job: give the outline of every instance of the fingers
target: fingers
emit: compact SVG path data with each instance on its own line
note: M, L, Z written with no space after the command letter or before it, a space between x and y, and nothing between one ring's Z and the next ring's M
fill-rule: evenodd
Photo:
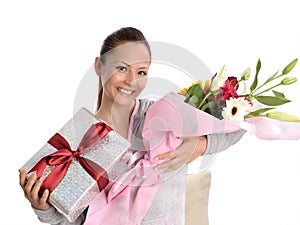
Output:
M27 172L23 169L18 170L20 171L19 176L19 183L22 188L23 189L24 189L26 182L26 176Z
M43 194L40 200L42 202L40 203L47 204L47 200L49 196L49 191L47 188L43 193Z
M164 172L162 173L167 173L177 169L181 167L183 165L178 158L173 158L175 159L172 159L162 163L155 167L155 170L161 170Z
M180 146L176 149L172 151L168 152L158 155L153 159L157 160L169 160L177 157L182 155L186 153L185 149L185 148L181 146L183 145Z
M165 160L173 158L175 154L175 151L171 151L169 152L168 152L158 155L153 159L157 160Z
M159 160L166 160L155 167L155 170L163 170L163 173L167 173L171 171L175 170L186 164L188 159L186 157L188 156L181 150L185 150L184 149L179 147L175 151L166 153L158 156Z
M159 155L155 157L155 160L163 160L165 161L161 163L157 166L155 168L156 172L158 170L163 170L163 173L166 173L176 169L183 165L184 164L180 163L180 154L181 156L179 149L178 149L175 151L169 152Z
M167 160L155 167L155 170L163 170L163 173L167 173L173 170L175 170L185 165L190 161L191 161L193 155L196 149L197 143L197 138L184 138L184 140L182 144L175 150L171 152L169 152L156 156L155 159L162 160Z
M31 194L30 192L31 197L34 201L38 201L39 199L39 191L42 184L43 180L42 178L38 179L37 179L33 187L32 186Z
M198 137L178 137L184 141L182 143L176 150L159 155L155 157L155 160L163 160L165 161L159 164L159 165L155 167L155 170L163 170L163 174L177 169L186 164L190 163L194 160L201 155L202 155L206 148L207 144L207 140L206 136L202 136Z
M20 172L20 185L22 188L24 192L25 197L28 199L34 209L35 208L41 210L46 210L50 208L50 204L47 202L49 195L49 191L47 190L44 191L41 197L40 198L39 193L43 180L42 178L38 179L36 173L34 173L30 176L28 181L26 177L27 173L26 171L21 169Z
M30 201L32 198L32 194L31 194L33 187L35 184L37 180L37 176L35 172L34 174L30 176L30 177L26 183L23 189L25 194L25 197L29 199Z

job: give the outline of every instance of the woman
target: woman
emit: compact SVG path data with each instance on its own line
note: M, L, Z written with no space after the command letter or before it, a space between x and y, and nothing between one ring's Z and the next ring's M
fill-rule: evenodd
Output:
M151 53L149 45L144 36L139 30L129 27L118 29L104 40L100 54L100 57L96 57L94 65L96 73L99 77L99 92L97 109L94 115L99 119L103 120L111 126L117 132L132 143L131 148L133 153L144 148L142 141L142 129L145 116L148 108L153 103L146 99L141 99L137 100L138 95L142 92L147 82L147 75L151 61ZM244 133L244 130L224 135L209 135L206 137L185 138L182 145L174 151L163 155L157 156L157 159L165 161L158 165L156 169L164 170L164 179L146 215L141 223L142 225L151 224L156 225L168 223L174 225L184 225L184 209L185 183L187 168L187 163L192 161L200 155L215 153L226 149L240 139ZM77 225L83 224L86 219L86 211L73 223L68 222L59 212L46 201L50 192L46 190L40 198L38 192L41 185L42 181L33 176L26 182L26 171L21 170L20 175L20 184L26 197L30 202L35 212L38 216L41 222L64 225L71 224ZM113 216L117 216L116 212Z

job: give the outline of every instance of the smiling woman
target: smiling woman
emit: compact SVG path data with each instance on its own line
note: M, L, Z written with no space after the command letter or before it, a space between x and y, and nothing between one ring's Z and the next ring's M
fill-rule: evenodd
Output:
M246 131L241 130L231 133L193 137L177 138L182 144L176 149L170 145L171 151L161 155L154 155L159 159L154 162L150 161L147 167L155 176L161 176L162 182L152 201L146 201L149 196L144 196L146 202L142 202L148 207L138 207L126 198L116 197L110 202L106 201L106 192L109 197L114 189L109 184L90 205L88 210L79 216L75 222L71 223L51 205L46 201L49 195L49 191L45 190L41 198L38 194L42 181L33 175L26 182L26 171L22 170L20 174L20 185L35 211L41 221L46 223L64 225L72 224L77 225L81 224L92 225L121 225L125 224L158 225L170 224L175 225L185 225L185 189L187 165L202 154L211 154L227 149L241 138ZM149 46L141 31L131 27L126 27L120 29L108 36L105 40L99 57L95 58L94 67L99 80L99 86L98 103L95 116L109 124L112 128L131 143L130 150L132 154L139 153L143 154L136 161L147 161L147 155L142 138L142 132L146 114L153 101L146 99L136 99L145 88L147 81L147 75L151 60L151 54ZM138 185L122 191L129 194L130 198L139 194ZM127 170L131 171L131 164ZM119 208L123 209L116 212Z
M150 64L150 55L148 50L142 42L135 43L125 44L116 48L106 56L106 60L101 60L100 56L95 59L95 69L98 76L103 86L100 90L102 96L101 97L98 102L98 110L100 110L99 114L101 114L101 101L104 104L108 104L117 103L122 105L130 103L134 99L139 95L144 88L147 82L147 77L148 71Z
M95 70L99 78L99 93L98 97L97 110L99 110L101 104L103 92L103 88L102 84L105 84L113 74L118 72L123 74L123 79L126 79L127 84L131 85L131 82L135 80L135 75L147 75L150 64L151 58L151 52L150 47L144 36L142 32L134 28L124 28L116 31L107 37L104 41L100 53L100 57L95 58ZM142 89L146 86L146 79L143 80L140 85L143 85ZM123 87L123 94L124 92L125 89ZM122 93L120 90L119 88L119 93ZM136 97L140 92L134 96Z

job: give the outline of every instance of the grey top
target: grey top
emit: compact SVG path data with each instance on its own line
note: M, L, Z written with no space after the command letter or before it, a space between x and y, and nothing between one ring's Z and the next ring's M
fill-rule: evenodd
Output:
M163 181L146 215L140 225L165 225L166 221L171 225L185 225L185 186L187 170L187 164L179 169L163 175ZM204 154L214 154L227 149L241 138L246 131L244 130L240 130L235 132L224 134L217 134L207 135L208 144ZM148 108L153 102L146 99L139 99L139 107L133 118L133 124L131 142L132 144L131 149L134 151L144 148L142 141L142 130L145 116ZM52 206L48 210L44 211L33 209L42 223L48 223L54 225L83 225L86 215L86 211L79 216L75 222L71 223Z

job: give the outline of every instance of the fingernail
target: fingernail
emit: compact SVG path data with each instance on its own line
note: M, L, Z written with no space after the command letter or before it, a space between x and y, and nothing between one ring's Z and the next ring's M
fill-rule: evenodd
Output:
M23 168L21 168L17 170L20 172L25 171Z

